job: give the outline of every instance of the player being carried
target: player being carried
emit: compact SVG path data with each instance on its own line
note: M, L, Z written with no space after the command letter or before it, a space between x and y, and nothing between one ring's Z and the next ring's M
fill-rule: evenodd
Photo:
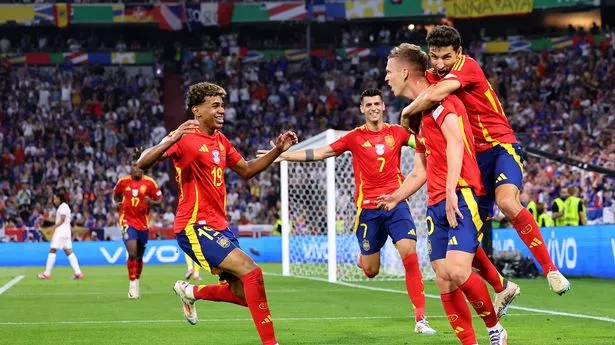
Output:
M226 190L224 170L228 167L247 180L265 169L283 152L298 141L294 132L285 132L277 138L274 149L266 155L248 162L244 160L231 143L220 131L224 121L224 99L226 92L223 88L213 83L202 82L190 86L186 96L186 105L195 118L185 122L156 145L144 151L137 163L140 168L144 169L165 158L171 158L175 166L179 193L179 198L174 225L177 241L182 250L201 266L212 273L219 275L224 284L195 286L183 281L176 281L174 289L181 299L185 316L189 323L196 324L198 320L194 302L199 299L237 304L248 307L263 344L268 345L277 344L271 315L266 297L262 270L239 246L238 240L228 227L226 211Z
M127 267L129 282L128 299L140 299L140 290L139 281L143 267L143 256L149 237L149 217L150 206L161 204L162 194L157 184L154 179L144 174L145 173L133 162L130 174L119 179L114 189L113 196L113 200L119 212L119 221L125 246L128 253Z
M393 193L378 197L378 206L385 210L394 209L407 198L416 192L427 182L428 203L427 218L429 241L429 252L445 312L452 327L462 344L477 344L472 326L471 314L464 298L470 302L487 327L491 345L504 345L508 342L506 330L500 325L484 281L472 271L472 262L476 251L480 244L482 221L479 214L476 196L484 195L475 153L474 143L465 108L457 96L449 96L437 106L423 113L417 138L417 145L413 169L400 188ZM429 86L425 73L430 58L418 46L404 43L392 50L387 61L385 81L390 85L395 95L412 99Z
M522 206L519 197L522 186L524 155L509 124L499 100L478 63L467 55L462 54L460 34L454 28L446 26L438 26L427 35L429 54L433 67L425 73L428 80L433 85L421 93L402 112L402 123L407 124L416 122L410 118L418 119L423 111L430 109L449 95L454 94L461 100L467 109L473 136L476 142L477 158L487 197L479 198L482 219L486 220L493 215L494 201L515 228L518 234L540 264L550 287L554 292L560 295L570 289L570 283L558 270L552 261L539 228L531 213ZM481 274L495 289L498 314L505 312L504 304L519 293L518 287L511 283L505 286L492 264L488 263L488 258L482 255L478 257ZM490 227L490 222L485 223Z
M387 212L377 208L376 198L383 194L391 193L399 187L403 179L400 167L401 150L409 141L410 135L402 126L385 123L383 117L385 106L381 91L374 89L366 89L361 95L360 111L365 117L366 123L350 132L330 145L326 145L318 148L284 153L279 158L290 161L316 161L340 155L347 151L352 153L356 189L355 196L357 211L354 228L360 250L359 263L367 277L374 278L380 271L380 250L385 245L387 237L391 237L402 259L405 270L406 287L415 313L415 332L425 334L437 333L429 325L425 317L425 305L424 286L416 249L416 228L407 203L402 203ZM269 152L260 150L259 155Z

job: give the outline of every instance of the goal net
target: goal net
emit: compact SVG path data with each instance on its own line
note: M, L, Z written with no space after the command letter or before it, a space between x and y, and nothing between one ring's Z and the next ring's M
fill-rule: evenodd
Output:
M357 256L359 248L354 232L354 222L357 209L354 200L355 185L351 154L347 152L338 157L316 162L281 162L282 244L283 274L325 279L329 281L359 281L368 279L357 265ZM427 199L425 186L410 199L411 212L417 228L418 241L417 250L424 279L434 279L434 274L429 263L425 216ZM395 280L404 279L405 271L397 250L389 239L381 251L381 265L380 274L374 279L387 280ZM328 130L295 146L291 150L300 150L317 147L331 143L347 132ZM401 167L404 175L408 174L413 166L414 150L406 146L402 151Z

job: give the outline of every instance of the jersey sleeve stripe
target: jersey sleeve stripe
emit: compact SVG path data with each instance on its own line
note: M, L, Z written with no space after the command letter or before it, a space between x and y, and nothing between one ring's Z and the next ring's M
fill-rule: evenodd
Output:
M457 61L456 67L452 68L455 70L460 71L462 68L465 62L466 56L464 55L462 55L458 62Z
M155 188L159 188L155 180L152 178L146 175L144 175L143 178L148 181L152 182L154 184Z
M451 69L452 70L456 70L459 65L460 62L462 58L462 57L463 56L459 57Z

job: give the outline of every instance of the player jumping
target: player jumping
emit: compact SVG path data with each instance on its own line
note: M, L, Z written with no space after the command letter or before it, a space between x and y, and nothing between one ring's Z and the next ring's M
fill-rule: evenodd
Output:
M133 164L130 174L119 179L114 189L113 199L115 204L119 209L119 221L128 256L127 265L129 282L128 299L140 299L140 290L139 281L143 267L143 255L148 242L149 232L149 214L150 206L161 204L162 194L157 184L154 179L148 176L144 175L143 171Z
M436 334L435 330L430 327L425 317L425 306L424 285L416 251L416 228L407 203L403 203L388 211L377 209L376 198L383 194L391 193L399 187L403 179L400 167L401 148L409 142L410 135L402 126L385 123L383 117L385 106L381 91L374 89L366 89L361 95L360 111L365 117L366 123L350 132L330 145L321 146L317 148L283 153L279 158L290 161L317 161L340 155L347 151L352 153L356 189L355 200L358 208L354 228L360 250L359 263L367 277L374 278L380 271L380 251L389 236L393 240L403 262L405 273L406 286L415 314L415 332L425 334ZM260 150L259 155L269 152Z
M239 248L238 240L229 228L225 209L226 191L224 169L228 167L247 180L265 169L283 152L298 141L294 132L286 132L278 136L273 150L264 156L248 162L244 160L226 137L219 131L224 121L224 98L227 93L222 87L212 83L202 82L190 86L186 96L187 106L194 116L194 120L187 120L157 145L145 150L136 164L143 169L169 157L173 160L180 195L174 225L178 245L197 263L212 273L220 275L220 279L228 284L194 286L184 281L176 281L174 289L181 299L185 316L189 323L196 324L198 319L194 303L198 299L232 303L248 307L263 344L268 345L277 344L271 315L266 296L262 271L250 257Z
M51 272L56 260L56 252L58 248L63 249L68 259L70 264L74 271L73 279L83 279L83 274L80 269L77 258L72 250L71 229L71 211L66 201L66 191L61 188L55 191L52 203L57 207L55 219L55 224L49 231L53 232L48 256L46 262L46 267L44 272L38 274L36 278L47 280L51 279Z
M437 106L423 113L417 140L417 145L413 169L400 188L392 194L378 197L378 206L386 210L394 209L401 202L416 192L427 182L428 203L427 216L430 256L436 276L436 281L449 322L462 344L478 344L472 326L471 314L466 302L466 297L487 327L491 345L507 345L507 333L498 320L485 283L478 275L472 272L472 263L476 250L480 247L482 221L480 217L476 197L484 193L477 162L472 134L464 106L456 96L449 96ZM391 50L387 63L385 80L391 87L395 95L413 98L429 86L425 73L430 58L418 46L405 43Z
M427 40L431 62L434 67L426 73L429 82L434 85L418 95L411 104L404 109L402 114L403 122L408 123L411 117L418 118L422 112L430 109L449 95L454 94L459 97L467 109L474 138L476 142L477 158L486 192L486 197L478 199L482 218L485 220L493 214L493 202L497 202L498 207L511 222L520 237L540 264L550 287L554 292L560 295L570 289L570 283L559 271L551 259L538 225L530 212L522 206L519 196L522 185L524 159L521 146L517 142L516 138L503 111L502 106L495 92L491 87L478 63L470 57L462 54L460 34L455 29L447 26L438 26L427 35ZM485 255L478 257L480 274L495 288L498 314L505 312L504 304L519 293L518 287L510 282L507 287Z

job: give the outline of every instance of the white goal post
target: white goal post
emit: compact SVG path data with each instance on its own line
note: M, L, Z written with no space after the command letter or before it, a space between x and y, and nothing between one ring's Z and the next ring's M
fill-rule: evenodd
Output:
M356 263L356 259L359 249L354 233L354 220L356 213L354 198L355 188L351 153L345 153L337 157L328 158L323 162L281 162L282 271L284 276L302 276L325 279L331 282L368 280ZM412 215L417 228L418 243L417 250L424 279L434 279L434 274L429 263L425 217L427 198L425 186L409 200ZM405 271L395 247L389 239L381 251L381 268L379 276L374 279L387 280L404 279ZM348 132L329 129L292 147L291 151L320 147L331 143ZM406 146L402 151L401 166L402 173L408 174L413 166L414 150Z

